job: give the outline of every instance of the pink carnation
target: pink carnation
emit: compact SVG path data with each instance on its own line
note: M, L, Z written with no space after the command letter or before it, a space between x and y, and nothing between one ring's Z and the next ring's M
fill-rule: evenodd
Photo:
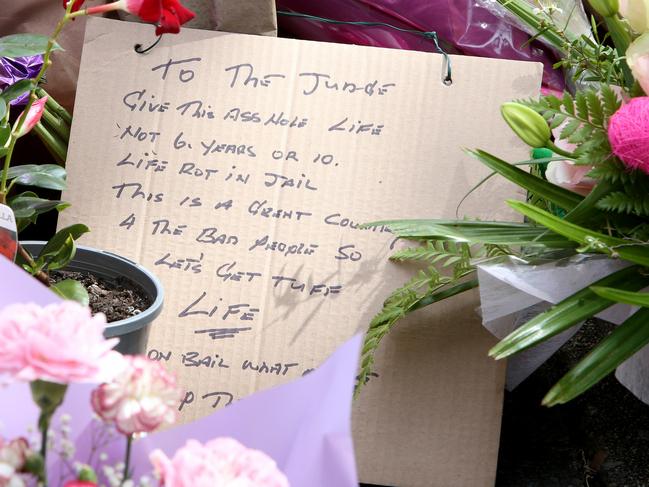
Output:
M92 317L89 309L71 301L65 301L43 307L32 303L11 305L0 311L0 373L22 381L31 381L40 380L60 383L81 382L98 382L107 378L121 360L121 354L111 350L119 340L115 339L107 340L102 336L106 321L102 314Z
M120 432L126 435L153 431L165 424L172 424L176 418L176 408L181 397L181 392L177 385L174 377L165 370L161 364L138 356L125 357L127 368L111 382L103 384L93 391L91 398L93 409L105 421L115 425Z
M27 441L23 438L18 438L8 442L0 437L0 487L25 487L25 482L19 474L24 468L27 457L30 452Z
M249 449L237 441L231 438L216 438L203 445L197 441L191 440L187 441L186 445L175 453L173 459L169 459L160 449L151 453L150 458L161 480L161 485L168 487L288 487L289 483L285 476L278 468L274 460L261 451Z

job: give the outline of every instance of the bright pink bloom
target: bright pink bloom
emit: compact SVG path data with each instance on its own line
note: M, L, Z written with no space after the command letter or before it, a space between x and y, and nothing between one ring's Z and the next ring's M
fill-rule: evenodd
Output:
M0 487L22 487L26 484L19 474L23 469L28 455L30 451L27 441L23 438L18 438L8 442L0 437Z
M176 409L181 396L181 392L176 383L174 376L168 373L161 364L138 356L125 357L127 365L125 370L108 383L103 384L93 391L91 398L93 409L105 422L113 423L120 432L126 435L153 431L165 424L172 424L176 418Z
M48 98L46 95L42 98L35 100L29 110L25 119L16 135L17 137L21 137L27 134L40 120L42 116L44 110L45 104ZM17 122L20 121L20 117Z
M63 486L66 487L97 487L97 484L93 482L87 481L75 480L71 480L73 481L69 481Z
M99 382L112 376L122 359L120 354L111 350L119 340L115 339L107 340L102 336L106 323L104 315L91 316L89 309L71 301L63 301L43 307L32 303L11 305L0 311L0 374L6 374L15 379L23 381L41 380L59 383L82 382Z
M137 16L146 22L150 22L156 24L156 35L160 35L164 33L178 33L180 30L180 26L192 19L196 14L182 5L179 0L118 0L118 1L103 5L88 8L87 13L91 15L103 13L115 10L122 10ZM84 0L76 0L81 4ZM75 4L74 9L78 6Z
M174 453L173 459L169 459L161 450L156 450L150 454L150 459L161 478L161 484L165 487L288 487L289 483L285 476L278 468L274 460L261 451L249 449L237 441L231 438L215 438L204 445L194 440L188 440L185 446Z

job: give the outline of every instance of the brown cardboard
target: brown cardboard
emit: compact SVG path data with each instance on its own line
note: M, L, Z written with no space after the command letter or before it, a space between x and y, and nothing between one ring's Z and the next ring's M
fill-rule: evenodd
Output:
M500 119L498 107L505 100L534 96L540 87L541 65L464 57L453 57L454 85L441 84L442 56L424 53L186 30L176 37L168 36L145 57L132 52L132 44L150 31L144 26L91 18L86 35L68 163L69 187L64 196L73 206L62 214L60 226L80 221L94 229L82 243L116 252L147 266L161 278L166 288L165 309L153 328L148 352L178 373L189 394L182 410L184 420L196 418L250 393L296 377L319 364L340 343L366 326L392 288L410 278L410 268L387 262L393 237L387 232L351 228L349 222L360 223L382 218L455 217L457 202L489 172L461 151L462 147L483 147L511 160L525 160L526 152ZM375 376L356 405L355 426L361 479L367 481L408 486L488 486L494 482L504 369L485 357L491 342L475 314L476 295L461 297L419 312L400 325L381 347ZM459 213L484 218L508 217L502 198L514 195L513 187L495 179L471 195ZM256 200L285 211L280 219L251 215L249 205ZM256 81L233 80L233 65L253 64ZM212 140L243 147L237 155L220 151L202 155ZM346 125L376 124L358 134L328 129L347 118ZM175 108L193 100L202 100L201 110L182 113ZM186 162L203 171L201 177L178 173ZM170 66L163 81L163 62L193 58L202 60ZM223 118L234 108L261 115L239 114L238 121ZM222 277L233 261L232 272L241 272L239 281ZM314 94L315 76L301 73L328 74L330 89L322 76ZM266 234L270 245L247 250ZM134 195L132 183L140 184L145 198ZM272 114L287 121L264 125ZM166 112L156 111L158 102L169 102ZM200 258L200 274L188 258ZM203 206L190 208L193 198L200 198ZM147 89L136 105L137 95L127 93ZM229 305L248 304L232 310L223 320ZM293 184L265 172L293 178ZM186 313L210 311L216 304L214 315ZM205 180L207 168L219 170ZM272 279L281 275L298 281ZM285 154L275 161L272 151ZM380 135L371 134L381 124Z

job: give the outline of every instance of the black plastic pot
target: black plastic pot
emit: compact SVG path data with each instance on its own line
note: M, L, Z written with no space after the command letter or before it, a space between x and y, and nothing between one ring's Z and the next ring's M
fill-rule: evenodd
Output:
M152 323L162 310L164 292L160 281L149 271L140 265L125 258L109 252L78 245L75 259L64 269L68 271L86 272L114 283L120 276L126 278L142 288L152 303L150 307L135 316L108 324L104 334L108 338L117 337L121 340L116 348L120 353L133 355L145 353L147 340ZM39 241L20 242L31 254L38 254L46 242Z

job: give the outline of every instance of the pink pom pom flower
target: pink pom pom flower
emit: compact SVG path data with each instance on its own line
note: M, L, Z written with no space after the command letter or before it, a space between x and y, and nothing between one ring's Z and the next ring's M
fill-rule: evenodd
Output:
M194 440L189 440L184 447L178 450L171 460L160 450L156 450L151 453L150 458L164 487L289 487L288 481L284 474L277 468L275 461L261 451L249 449L237 441L231 438L217 438L208 442L204 445Z
M614 154L623 161L625 165L631 169L638 169L649 175L649 97L638 97L632 99L618 110L609 120L608 137Z
M161 364L138 356L125 356L126 368L111 382L102 384L92 392L91 400L94 411L107 423L114 424L121 433L127 435L152 432L164 424L172 424L176 418L176 408L181 397L181 392L177 385L174 377L165 370Z
M117 339L106 340L102 334L106 324L104 315L91 316L89 309L71 301L63 302L42 307L35 304L17 304L9 306L0 311L0 374L6 374L12 379L31 382L38 380L65 384L73 382L100 382L108 378L117 364L121 362L121 354L111 350L118 341Z

